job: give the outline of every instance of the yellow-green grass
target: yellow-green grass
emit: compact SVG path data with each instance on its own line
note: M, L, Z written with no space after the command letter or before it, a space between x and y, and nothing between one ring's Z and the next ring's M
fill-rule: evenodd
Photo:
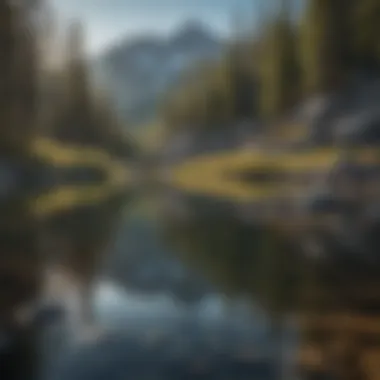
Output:
M296 153L292 152L277 152L268 153L246 149L241 149L199 156L188 160L183 163L175 165L172 169L171 183L175 186L186 191L231 198L241 201L274 197L280 195L291 195L302 189L289 183L262 186L246 183L238 179L234 180L225 173L237 173L251 170L257 168L276 171L281 171L287 173L320 172L326 171L334 166L341 158L343 152L336 148L325 148ZM367 149L363 148L349 151L355 161L366 164L380 164L379 149Z
M122 192L128 184L128 171L125 170L123 165L114 162L108 173L108 180L100 185L76 186L71 185L59 187L47 193L42 194L30 200L30 209L33 215L40 218L43 218L56 213L69 210L79 206L95 204L105 200L114 195Z
M252 198L270 196L273 189L256 187L237 181L227 180L225 176L226 172L240 171L250 168L256 164L260 168L268 163L263 161L262 156L250 151L239 150L241 151L233 151L217 154L206 155L190 159L182 164L176 165L172 170L171 181L173 185L186 191L226 197L236 198L240 200L248 200Z
M42 194L31 200L30 206L33 214L37 216L46 216L54 213L84 205L95 203L105 199L114 193L122 191L130 182L130 177L131 173L125 164L114 159L101 149L89 148L61 144L53 140L45 139L37 139L34 146L34 154L48 163L55 166L74 167L83 165L95 167L105 171L107 178L104 183L100 185L74 186L70 185L57 188L46 194Z
M81 146L62 144L52 139L44 138L37 138L32 145L32 154L36 157L53 165L62 166L94 165L98 167L102 167L104 162L108 162L108 154L101 149L91 148Z

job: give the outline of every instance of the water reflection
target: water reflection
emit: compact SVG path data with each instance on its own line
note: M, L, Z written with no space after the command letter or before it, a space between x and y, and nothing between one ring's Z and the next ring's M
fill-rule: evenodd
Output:
M174 206L165 215L163 232L168 243L175 247L182 260L201 271L230 299L242 296L249 305L259 307L266 317L269 328L267 339L271 345L271 363L276 371L276 376L283 376L282 372L291 362L288 357L284 363L285 354L294 351L294 339L289 338L295 333L290 324L291 315L302 302L301 286L304 264L300 251L284 233L273 225L265 222L259 222L255 219L248 220L237 213L233 204L218 200L177 194L177 200L182 199L182 206L179 214Z
M31 365L23 368L31 379L32 365L42 361L45 379L99 379L136 377L150 379L206 378L211 379L262 377L267 379L333 373L349 370L365 373L356 360L373 361L378 325L373 313L377 310L378 286L376 262L353 255L339 239L322 233L310 234L309 225L299 231L255 217L256 207L243 208L233 203L167 189L144 198L130 192L110 195L79 187L70 189L72 203L51 207L66 189L54 189L33 199L49 201L44 213L29 200L4 205L0 229L1 257L1 314L3 325L21 339L13 339L25 351L10 351L30 360ZM307 240L313 238L324 244L327 255L315 256L307 254L299 236ZM46 312L59 311L49 319Z
M299 375L306 378L310 376L341 376L347 378L349 372L363 376L374 367L365 363L373 363L376 353L373 349L378 329L374 313L377 309L378 292L377 265L367 257L357 256L339 235L328 232L325 224L312 223L298 228L285 228L269 220L265 222L254 217L255 207L243 211L233 203L171 191L159 199L159 212L155 215L135 217L126 221L116 245L115 256L118 270L109 271L134 294L124 294L124 311L118 302L119 318L114 318L115 324L122 325L123 318L133 325L138 319L145 333L171 335L169 326L184 325L203 341L204 349L213 352L208 338L213 327L218 326L238 343L231 345L231 340L219 332L218 353L223 352L223 341L234 347L226 354L237 366L244 352L250 352L250 363L265 363L270 367L275 378ZM310 255L304 245L313 243L323 245L324 256ZM258 359L257 346L266 354L265 359ZM195 351L189 350L187 360L191 363ZM365 242L375 249L377 243L372 239ZM248 344L244 343L248 332L252 334ZM245 375L256 376L253 367ZM242 327L239 333L233 326ZM170 346L165 339L159 340ZM315 215L315 222L321 216Z
M94 325L94 316L90 299L97 272L114 230L121 210L128 197L128 193L104 195L101 203L76 203L74 207L59 208L60 212L36 213L35 201L47 198L53 192L63 194L56 189L52 189L51 192L36 194L24 192L24 197L14 197L1 203L0 232L0 316L2 328L0 332L0 372L2 378L11 379L39 379L42 371L49 366L68 347L66 343L72 343L84 326ZM78 187L75 192L94 190L91 186ZM56 203L62 201L58 196Z
M111 196L100 202L79 204L75 207L52 214L38 222L41 236L40 243L40 250L45 253L45 266L44 287L42 295L43 304L49 308L58 306L62 311L62 318L46 329L42 347L42 357L49 376L54 369L56 362L89 334L96 334L97 322L92 302L94 290L97 283L97 273L103 264L109 243L112 239L124 206L130 198L130 192Z
M102 334L90 336L90 341L77 341L65 346L53 362L49 372L59 379L74 378L83 379L124 378L128 376L148 379L207 378L223 379L229 377L246 379L258 376L265 378L274 378L272 357L273 345L270 336L267 315L257 302L253 305L254 295L239 288L249 282L247 278L236 285L238 292L227 295L223 284L209 276L208 267L192 267L182 256L182 249L170 241L170 233L180 237L180 231L171 227L167 212L161 208L154 211L141 207L141 203L132 201L120 212L120 203L106 203L64 214L57 215L44 223L45 249L49 252L58 241L62 249L54 260L70 270L81 283L77 290L82 292L91 288L92 296L85 295L82 301L91 299L92 317ZM208 230L216 235L234 224L226 214L224 223L217 224L213 218ZM252 228L236 225L232 231L248 242L248 235L252 233ZM211 255L221 249L217 239L211 239L207 248ZM288 330L287 341L290 347L295 334ZM193 221L204 229L200 215ZM231 245L225 248L225 252L233 247L235 240L230 240ZM199 215L199 208L194 208L195 215ZM202 236L195 236L201 245ZM255 245L248 245L245 249L252 249ZM94 267L94 263L98 263L97 271ZM76 321L71 319L69 325ZM106 257L101 255L108 252Z
M0 332L0 350L3 354L0 361L0 372L2 377L13 379L34 378L37 357L34 348L34 339L37 332L33 325L29 328L30 324L31 312L38 299L41 287L42 269L43 258L38 243L38 227L25 202L13 199L8 202L2 202L0 207L0 316L2 328ZM23 365L14 365L22 359Z
M269 310L278 311L292 308L295 301L296 290L294 287L299 276L299 270L300 260L295 260L298 256L298 251L291 241L279 230L275 226L255 221L248 221L236 214L233 205L222 201L212 200L199 197L183 196L182 200L189 212L185 212L183 206L180 214L176 213L175 208L165 214L163 231L168 243L174 246L176 251L181 258L205 273L225 293L233 296L242 295Z
M364 378L376 375L378 356L378 321L377 317L379 296L378 259L373 253L378 249L378 222L375 217L360 225L360 213L350 214L357 223L348 236L346 222L350 222L349 208L340 206L335 208L328 204L310 210L305 225L283 225L283 220L257 218L255 206L241 210L231 203L177 194L176 200L178 207L171 207L165 214L165 232L168 242L174 246L183 260L200 270L229 295L242 294L250 296L251 302L257 303L267 312L274 341L273 360L280 360L276 368L281 368L283 363L290 363L287 354L293 350L282 337L288 316L295 316L300 339L297 343L297 373L303 377L316 376L320 378ZM312 254L311 245L316 245L318 254Z

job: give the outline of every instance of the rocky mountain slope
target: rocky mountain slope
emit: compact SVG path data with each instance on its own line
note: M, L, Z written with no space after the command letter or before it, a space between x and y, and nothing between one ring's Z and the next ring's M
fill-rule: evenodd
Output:
M95 60L93 68L95 79L107 88L122 115L130 125L138 125L147 122L152 119L160 99L176 82L187 69L200 62L217 59L223 51L223 41L206 27L196 22L189 21L167 37L155 36L147 36L132 40L127 40L111 48Z

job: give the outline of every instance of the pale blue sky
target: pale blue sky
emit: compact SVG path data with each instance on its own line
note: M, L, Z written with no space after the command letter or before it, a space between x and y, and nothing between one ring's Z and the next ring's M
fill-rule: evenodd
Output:
M51 0L61 20L73 18L81 18L86 28L86 37L88 50L92 53L100 51L109 44L122 37L134 36L147 33L160 34L168 33L184 21L190 19L200 20L222 34L227 35L231 32L231 13L239 11L248 20L254 18L256 8L262 0ZM273 0L266 0L265 3L269 3Z

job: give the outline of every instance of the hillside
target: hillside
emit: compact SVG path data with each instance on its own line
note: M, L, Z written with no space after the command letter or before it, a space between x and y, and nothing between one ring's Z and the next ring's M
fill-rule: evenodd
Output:
M223 43L219 37L202 24L189 21L167 37L148 35L133 40L127 39L107 50L96 59L93 66L95 78L108 89L120 112L128 125L135 126L149 123L154 117L159 101L165 94L178 80L186 70L201 61L218 59L223 50Z

